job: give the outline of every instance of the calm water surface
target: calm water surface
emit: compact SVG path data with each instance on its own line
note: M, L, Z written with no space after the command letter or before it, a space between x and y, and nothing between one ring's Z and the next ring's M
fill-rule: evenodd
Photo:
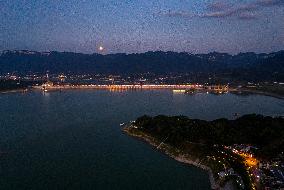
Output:
M266 115L284 115L284 100L259 95L239 96L228 94L219 96L207 94L199 94L192 96L180 94L173 94L169 90L112 92L101 90L70 90L70 91L46 93L37 92L8 94L0 94L0 189L156 189L205 189L211 189L206 172L194 167L183 165L154 150L151 146L122 133L119 124L136 118L144 114L153 115L161 114L172 115L185 115L190 117L210 120L222 117L233 118L234 113L246 114L251 113L258 113Z

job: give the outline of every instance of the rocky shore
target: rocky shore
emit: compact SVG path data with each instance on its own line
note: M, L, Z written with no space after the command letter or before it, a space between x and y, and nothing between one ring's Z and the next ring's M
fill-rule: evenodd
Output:
M202 164L201 165L197 159L196 161L189 159L190 155L185 154L180 152L177 150L176 154L172 154L174 148L167 144L158 142L155 138L143 133L137 129L135 129L130 126L124 126L123 129L124 132L129 135L140 139L150 144L155 147L160 151L161 151L177 161L195 166L204 170L208 173L211 186L211 189L222 189L224 188L220 186L218 180L215 179L212 170L207 166ZM224 186L227 189L234 189L233 185L231 185L231 181L229 184L229 182Z

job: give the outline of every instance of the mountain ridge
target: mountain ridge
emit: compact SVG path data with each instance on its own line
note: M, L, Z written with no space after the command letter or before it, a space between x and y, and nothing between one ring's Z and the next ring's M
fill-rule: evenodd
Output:
M143 53L136 53L128 54L124 53L110 54L105 55L96 53L90 54L67 52L59 52L55 51L45 52L41 52L25 50L6 50L1 52L0 57L0 73L15 72L23 73L32 72L44 73L49 70L52 73L60 73L64 72L75 73L90 73L113 74L122 74L145 73L149 72L157 74L180 73L202 73L211 74L240 73L237 75L253 75L252 79L256 74L258 79L260 75L268 75L263 78L283 81L284 77L282 73L284 73L284 51L257 54L252 52L242 53L235 55L231 55L227 53L212 52L207 54L195 54L184 52L176 52L150 51Z

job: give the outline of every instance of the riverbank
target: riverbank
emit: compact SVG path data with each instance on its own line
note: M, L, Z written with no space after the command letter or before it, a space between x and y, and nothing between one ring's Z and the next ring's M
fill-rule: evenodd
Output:
M22 89L18 89L8 90L0 90L0 94L17 93L20 93L18 92L23 93L28 91L28 89L26 88Z
M162 143L158 141L153 137L146 134L132 127L130 126L132 125L126 125L128 126L124 126L122 130L127 134L133 137L139 138L140 139L157 148L157 150L161 151L170 157L174 159L179 162L187 164L192 165L206 171L208 173L209 179L211 185L211 189L236 189L231 181L229 181L223 185L221 188L220 183L220 181L216 179L215 178L211 169L211 168L199 162L199 159L193 160L190 155L182 153L181 151L169 145L162 142Z
M267 91L256 89L242 88L238 88L236 89L230 89L229 92L231 93L240 95L245 94L254 94L259 95L268 96L280 99L284 99L284 95L282 93L278 93Z

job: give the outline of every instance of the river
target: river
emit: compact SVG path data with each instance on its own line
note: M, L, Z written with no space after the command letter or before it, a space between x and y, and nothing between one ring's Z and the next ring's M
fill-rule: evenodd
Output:
M0 94L0 189L130 189L153 189L157 190L174 189L189 189L202 190L211 189L207 173L199 168L189 166L176 162L158 151L154 151L152 147L143 142L128 136L122 132L119 124L134 119L144 114L153 115L163 114L170 115L185 115L191 118L196 118L210 120L222 117L233 119L235 113L242 114L256 113L275 116L284 114L284 101L276 98L258 95L241 96L230 94L221 95L205 94L188 95L182 94L174 94L169 90L116 91L100 90L68 90L60 92L53 92L43 93L39 91L33 91L26 93L14 93Z

